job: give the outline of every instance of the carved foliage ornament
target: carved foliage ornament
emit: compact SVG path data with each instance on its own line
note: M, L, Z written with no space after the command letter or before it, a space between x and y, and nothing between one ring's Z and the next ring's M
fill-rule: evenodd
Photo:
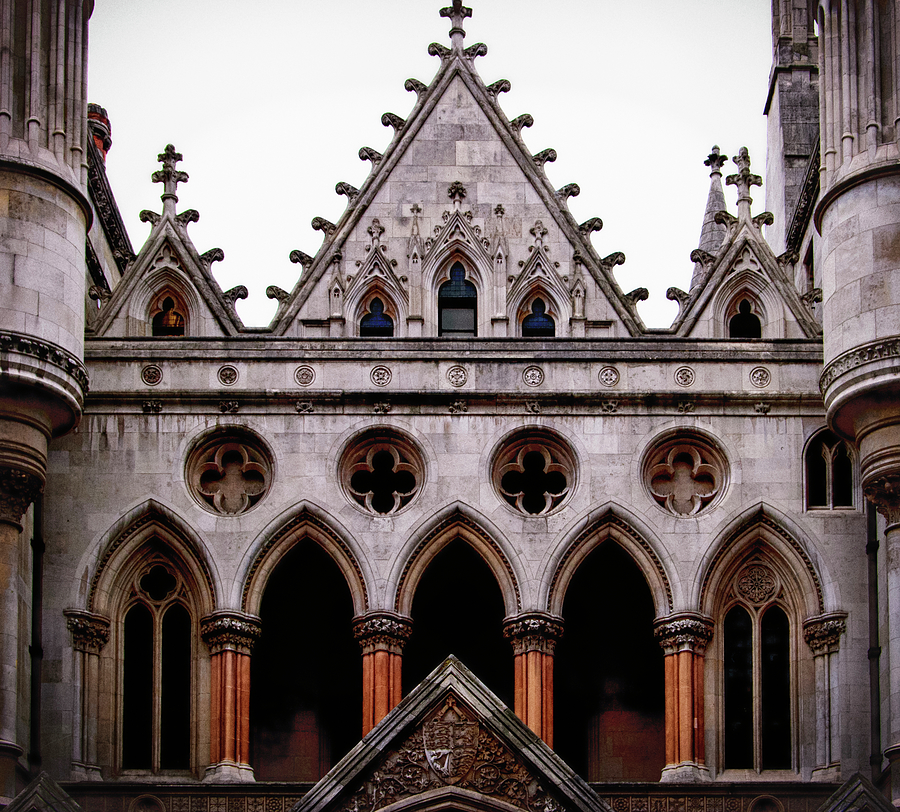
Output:
M72 635L73 643L76 650L87 653L98 654L109 640L110 632L110 621L101 616L75 610L65 611L67 627Z
M216 433L198 446L189 457L186 475L187 484L194 498L206 509L222 515L236 515L246 512L264 497L271 485L272 467L271 459L260 441L248 432L237 430Z
M401 653L412 632L411 622L407 619L389 615L372 615L359 618L354 621L353 630L354 638L359 642L364 655L377 650L386 650L397 654Z
M506 638L512 642L515 656L531 651L536 651L552 655L557 641L562 638L564 628L561 620L548 616L535 615L513 619L504 625L503 633Z
M21 471L15 468L3 467L0 471L0 519L19 526L23 516L31 504L43 490L43 481L37 475Z
M834 616L814 618L804 623L804 639L814 653L829 653L838 650L840 638L846 631L846 621L843 616Z
M675 651L681 649L687 649L697 652L704 651L712 637L713 629L711 622L694 617L682 617L660 622L654 629L654 634L663 649L667 651Z
M709 507L723 491L728 476L724 456L711 443L698 437L688 436L678 436L656 445L646 457L644 480L649 493L660 506L672 514L678 516L696 515Z
M397 801L448 786L454 786L499 799L526 812L561 812L562 807L533 776L516 756L493 735L482 727L476 719L449 694L439 709L374 769L363 784L339 809L343 812L374 812Z
M202 618L200 626L200 634L213 655L225 650L232 650L247 654L250 653L261 632L259 621L251 616L234 614L219 613Z

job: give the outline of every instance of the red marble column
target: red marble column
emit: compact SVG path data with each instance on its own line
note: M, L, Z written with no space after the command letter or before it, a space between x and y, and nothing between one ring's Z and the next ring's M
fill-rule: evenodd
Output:
M250 654L260 632L259 618L238 612L220 611L203 618L201 622L201 635L209 648L211 655L210 759L204 780L219 781L254 781L249 759Z
M540 612L518 616L506 622L503 634L511 641L514 651L515 689L514 710L517 716L552 748L553 744L553 663L556 642L563 634L563 624L561 619Z
M689 612L664 618L656 622L655 634L665 653L665 743L666 765L662 771L661 782L709 780L709 773L705 763L705 708L704 670L705 650L712 636L713 626L709 619Z
M353 635L361 646L363 659L363 709L362 734L365 735L375 727L402 698L402 650L411 633L411 619L387 612L369 613L354 620Z

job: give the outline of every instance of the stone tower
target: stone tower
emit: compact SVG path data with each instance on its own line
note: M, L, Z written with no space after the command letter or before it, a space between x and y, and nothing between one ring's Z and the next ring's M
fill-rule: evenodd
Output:
M829 0L820 6L818 24L820 37L819 62L821 152L821 197L814 216L822 241L818 257L821 264L824 305L824 369L820 381L830 425L858 444L861 478L865 494L885 518L888 628L882 641L889 657L889 674L882 711L882 741L885 757L891 762L893 798L900 797L900 652L900 447L900 380L897 375L897 357L900 353L900 165L897 142L900 99L897 68L900 55L897 6L889 3Z
M40 526L35 520L45 477L49 441L78 425L88 378L83 363L85 260L85 239L92 215L85 191L87 175L85 158L87 30L94 0L3 0L0 6L0 235L0 431L0 725L0 804L10 800L35 749L30 720L35 710L30 683L34 681L31 659L40 656L39 647L28 646L39 595Z

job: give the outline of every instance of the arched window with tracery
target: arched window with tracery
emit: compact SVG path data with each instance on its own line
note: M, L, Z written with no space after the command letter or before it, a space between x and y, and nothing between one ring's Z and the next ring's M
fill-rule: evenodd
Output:
M360 337L392 337L394 333L394 320L385 310L384 302L380 298L376 297L369 302L368 310L360 320L359 333Z
M151 328L153 337L180 337L185 335L186 329L185 306L175 294L169 290L158 296L151 310Z
M796 621L790 606L783 599L783 588L779 574L759 557L751 560L738 571L732 583L730 598L723 607L721 627L722 685L722 765L725 770L791 770L793 766L792 702L792 664Z
M762 322L752 301L746 297L741 297L728 321L728 333L730 338L747 339L762 338Z
M556 327L555 320L547 311L546 305L543 299L539 298L535 298L532 303L530 313L523 318L522 323L522 337L554 337L556 333Z
M461 262L457 262L451 267L449 280L441 285L438 292L438 335L445 337L477 337L477 290L474 284L468 280L465 268Z
M155 557L139 570L132 585L130 599L123 612L122 629L122 713L121 766L123 770L156 773L164 771L189 771L191 767L191 746L194 626L183 583L178 571L162 558Z
M855 505L854 470L853 460L847 445L829 430L825 429L816 434L807 445L804 456L806 504L807 510L816 510L853 509Z

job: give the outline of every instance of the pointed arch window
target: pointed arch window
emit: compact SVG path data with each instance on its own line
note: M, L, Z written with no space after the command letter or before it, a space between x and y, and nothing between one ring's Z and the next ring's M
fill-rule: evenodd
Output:
M376 297L369 302L368 312L361 318L359 331L360 337L392 337L394 333L394 320L386 313L384 304L380 298Z
M532 302L531 311L522 321L522 337L555 337L555 320L546 312L546 304L541 298L537 298Z
M439 336L456 337L477 337L477 291L474 284L466 279L466 271L461 262L455 262L450 271L450 279L438 289L438 304Z
M779 604L767 603L757 607L741 601L727 610L723 624L723 701L724 705L723 756L725 769L790 770L792 765L791 704L791 637L789 616ZM774 577L767 567L757 564L749 567L738 577L738 588L752 594L770 590Z
M123 770L156 773L164 771L186 771L191 769L191 757L193 626L190 612L183 599L184 588L174 570L159 559L146 566L135 581L131 603L125 609L122 624L122 704L121 764Z
M854 489L854 469L852 457L846 444L830 431L826 429L818 433L808 444L805 452L806 506L808 510L826 509L826 510L855 508Z
M753 303L747 298L742 298L739 302L736 311L729 320L729 338L750 339L762 337L762 326L760 318L754 311Z
M156 337L179 337L185 335L185 308L173 295L164 294L160 299L154 309L155 313L151 319L152 335Z

